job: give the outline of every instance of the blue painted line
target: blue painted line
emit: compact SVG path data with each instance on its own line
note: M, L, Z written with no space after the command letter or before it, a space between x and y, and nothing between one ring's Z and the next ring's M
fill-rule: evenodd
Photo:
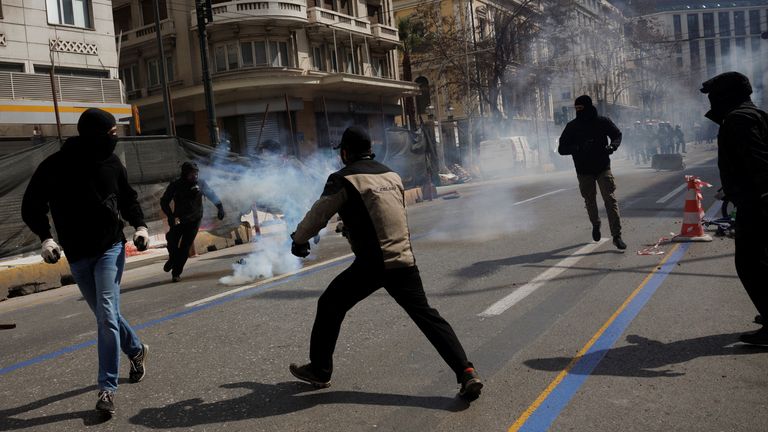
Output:
M690 247L691 243L682 243L674 253L652 277L581 358L572 368L559 384L518 430L528 432L540 432L547 431L563 410L569 403L581 386L634 319L674 269ZM719 210L719 206L713 206L707 213L707 218Z
M347 263L352 260L352 257L321 266L300 274L295 275L236 293L232 295L178 312L137 325L133 326L136 331L150 328L169 321L187 316L216 306L260 293L276 286L284 284L288 282L298 280L324 270L338 266ZM96 345L97 339L92 339L85 342L69 346L50 353L44 354L25 361L0 368L0 376L4 375L19 369L57 358L63 355Z

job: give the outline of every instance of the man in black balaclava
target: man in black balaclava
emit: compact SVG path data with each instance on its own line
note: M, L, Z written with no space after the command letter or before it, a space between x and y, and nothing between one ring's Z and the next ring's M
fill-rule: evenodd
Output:
M309 256L309 240L325 227L331 217L338 213L345 227L344 232L355 255L354 263L334 279L319 299L310 342L310 363L300 366L292 363L289 369L294 376L319 388L329 387L333 368L333 356L341 325L347 312L359 302L383 287L409 315L453 371L460 386L459 395L469 400L475 400L480 394L483 384L449 323L428 303L411 246L410 235L407 223L403 185L399 175L374 160L369 134L362 128L354 126L345 130L338 148L345 167L329 176L322 194L298 225L293 235L292 254L301 257Z
M219 220L224 219L225 214L221 200L204 180L200 180L198 166L193 162L184 162L181 167L181 176L169 184L160 200L161 208L168 218L169 230L166 236L169 258L162 269L167 272L172 270L172 281L178 283L181 279L181 274L189 256L189 251L198 232L203 215L202 199L203 195L217 207L217 216ZM170 205L172 200L174 204L173 210Z
M708 95L711 107L705 116L720 126L718 137L718 164L724 195L737 206L735 249L735 264L738 276L759 314L754 320L764 326L758 331L741 335L740 340L745 343L768 346L768 330L763 321L768 314L768 241L764 224L768 221L768 114L755 106L751 100L752 87L747 77L737 72L726 72L703 83L701 92Z
M126 168L113 152L117 144L116 123L111 113L91 107L82 114L78 123L79 136L68 138L61 149L43 161L32 176L25 192L22 204L22 219L42 242L42 256L45 262L53 264L59 260L63 249L73 276L84 298L96 317L99 361L97 410L111 414L115 412L114 396L118 386L118 372L120 351L126 354L130 361L129 381L136 382L143 380L148 346L141 343L137 335L119 311L120 283L125 261L123 218L135 228L133 240L138 251L147 250L149 236L137 195L128 182ZM50 211L61 248L53 238L47 215Z
M600 227L601 223L598 213L596 197L598 186L604 201L614 245L621 250L627 249L621 235L621 223L618 205L615 195L616 186L614 177L610 169L610 155L621 145L622 133L611 120L606 117L599 116L589 96L584 95L575 99L576 118L567 124L559 140L558 152L562 155L572 155L574 162L581 194L584 199L589 218L593 226L592 237L594 241L599 241L601 237Z

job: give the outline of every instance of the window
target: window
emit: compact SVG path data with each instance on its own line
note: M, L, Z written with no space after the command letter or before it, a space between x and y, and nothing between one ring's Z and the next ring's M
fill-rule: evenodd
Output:
M136 90L139 88L138 83L138 64L133 64L131 65L120 69L119 74L120 79L123 83L124 88L126 92L131 92Z
M700 37L699 29L699 25L698 14L687 14L688 33L688 37L692 39Z
M160 63L159 58L154 58L147 61L148 73L147 77L148 87L161 86L160 71ZM174 80L174 66L172 57L168 56L166 58L166 80L169 82Z
M270 52L271 66L276 67L284 67L289 66L288 50L288 46L287 42L283 41L269 41Z
M24 64L20 63L16 63L0 62L0 72L24 72Z
M714 39L705 40L705 56L708 76L714 76L716 73L716 62L715 47L715 43Z
M319 71L326 71L325 51L324 46L313 46L312 53L313 69Z
M68 76L90 77L103 78L110 78L109 71L100 69L87 69L64 67L56 67L54 71L55 75ZM39 74L49 74L51 69L51 65L34 65L34 73Z
M682 35L681 16L679 15L675 15L673 16L674 28L674 36L676 40L682 39Z
M750 34L755 34L759 35L761 33L760 12L759 10L749 10L749 30Z
M113 14L114 18L114 23L115 35L119 35L121 31L126 32L133 28L131 10L130 4L115 9Z
M141 6L142 20L143 25L147 25L155 23L154 6L154 0L141 0L140 5ZM159 0L159 5L160 21L164 20L168 18L166 0Z
M721 39L720 42L721 53L722 65L722 70L731 70L731 60L730 56L731 48L731 43L730 39Z
M389 74L386 57L382 56L372 56L372 60L373 76L381 78L389 78Z
M700 59L700 45L698 40L689 41L690 55L691 69L695 71L699 70L701 66Z
M731 36L730 16L729 12L718 12L719 30L719 35L722 37L726 37Z
M248 41L232 42L216 46L214 47L215 72L223 72L245 68L259 66L290 67L292 63L289 55L290 51L287 41L272 41L259 40L255 41Z
M745 15L744 11L734 11L734 25L735 35L741 36L746 34L746 28Z
M702 15L703 21L703 31L704 37L715 37L714 13L705 13Z
M89 0L46 0L48 22L52 24L62 24L85 28L92 28L92 23Z

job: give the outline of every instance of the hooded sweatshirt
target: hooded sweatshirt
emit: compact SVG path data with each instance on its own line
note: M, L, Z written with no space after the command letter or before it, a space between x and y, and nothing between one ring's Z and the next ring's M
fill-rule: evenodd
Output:
M616 149L621 144L622 133L610 119L598 115L596 108L592 104L587 104L582 111L578 111L575 119L568 122L559 140L558 152L562 155L572 155L577 175L597 175L610 169L610 159L607 147L609 143Z
M89 257L99 256L117 242L125 242L122 219L127 220L133 227L145 226L143 213L137 199L137 193L129 186L126 169L119 158L113 153L116 143L115 138L105 137L80 136L67 139L61 150L46 158L38 167L29 182L22 201L22 219L42 241L52 237L48 216L49 210L53 221L59 242L70 262Z
M712 108L705 116L721 126L718 135L718 162L723 190L727 197L739 207L754 205L761 200L768 200L768 115L753 104L750 98L752 89L746 77L733 71L716 76L704 83L701 91L708 94Z
M180 177L169 184L160 200L161 208L166 215L170 218L178 218L183 223L191 223L195 224L200 223L203 216L203 207L202 200L203 196L207 197L212 203L218 207L222 205L221 201L215 193L207 184L204 180L199 180L191 182L186 178L190 173L198 171L197 165L190 162L185 162L181 168L181 173ZM170 205L173 200L174 206L172 210Z

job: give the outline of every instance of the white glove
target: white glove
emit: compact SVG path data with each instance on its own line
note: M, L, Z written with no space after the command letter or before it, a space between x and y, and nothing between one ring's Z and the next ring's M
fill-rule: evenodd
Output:
M50 264L54 264L59 261L62 252L60 247L52 238L48 238L42 242L42 246L41 255L45 262Z
M136 229L133 239L134 245L138 251L144 251L148 249L149 243L149 236L147 227L141 226Z

